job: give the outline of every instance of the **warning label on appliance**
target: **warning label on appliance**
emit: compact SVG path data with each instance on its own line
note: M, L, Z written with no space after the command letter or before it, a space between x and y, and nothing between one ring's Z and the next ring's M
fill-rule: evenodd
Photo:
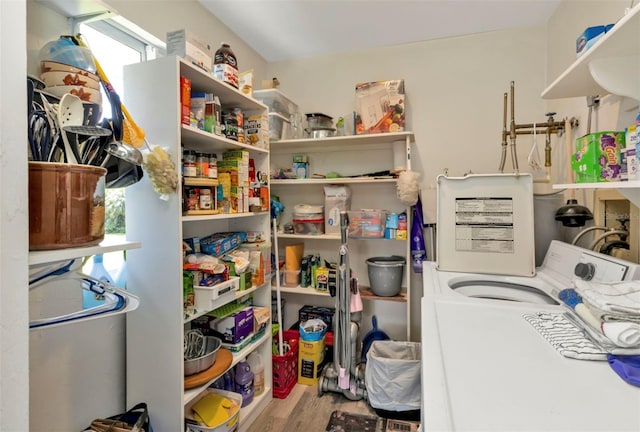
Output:
M507 198L491 197L477 198L457 198L455 205L455 218L456 224L455 233L456 251L479 252L514 253L514 237L513 198Z

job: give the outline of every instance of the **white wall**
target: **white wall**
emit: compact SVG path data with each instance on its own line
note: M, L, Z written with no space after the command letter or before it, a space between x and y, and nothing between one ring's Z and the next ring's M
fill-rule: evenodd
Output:
M13 127L17 124L26 125L26 69L25 38L26 8L25 0L0 1L0 101L0 192L0 430L8 432L27 431L29 426L28 407L28 327L27 256L28 242L27 160L27 135L25 127Z
M479 173L497 172L500 160L504 93L509 91L510 82L515 81L515 119L519 123L545 122L545 103L539 96L544 87L545 27L531 27L522 29L486 33L298 60L273 63L269 65L269 76L279 77L282 91L298 104L303 112L321 112L335 117L348 116L354 109L356 83L370 81L404 78L405 82L406 106L406 129L414 131L416 143L412 155L412 170L422 173L421 184L426 222L435 222L436 210L436 176L447 171L452 176L461 176L468 172ZM394 306L386 302L367 302L362 334L371 328L369 314L376 314L382 330L398 333ZM422 276L412 272L411 334L413 340L420 340L419 301L422 295ZM519 172L528 172L526 159L531 141L527 136L518 140ZM504 172L512 172L513 168L508 161ZM367 164L363 162L361 172L367 172ZM287 310L296 310L290 303Z
M369 81L401 78L405 80L407 128L415 133L416 144L412 162L413 169L423 173L421 184L423 191L435 186L435 177L447 170L452 176L460 176L468 172L481 173L496 172L500 161L503 102L503 93L508 92L510 81L515 81L516 91L515 101L516 121L520 123L545 122L545 104L539 96L544 87L545 27L534 27L451 38L270 64L269 75L277 76L281 83L281 90L299 104L303 112L322 112L335 117L346 116L354 110L354 88L356 83ZM518 138L518 150L521 171L527 171L526 159L530 139ZM433 208L435 203L427 199L425 208ZM513 168L508 164L505 171L510 172Z

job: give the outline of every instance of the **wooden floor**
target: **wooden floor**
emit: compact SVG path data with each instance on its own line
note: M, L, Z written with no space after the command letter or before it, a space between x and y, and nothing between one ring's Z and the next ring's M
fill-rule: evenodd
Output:
M317 386L309 386L297 384L286 399L274 399L253 423L247 432L325 432L331 413L336 410L359 414L376 416L376 414L366 401L352 401L340 394L331 392L319 397L317 393Z

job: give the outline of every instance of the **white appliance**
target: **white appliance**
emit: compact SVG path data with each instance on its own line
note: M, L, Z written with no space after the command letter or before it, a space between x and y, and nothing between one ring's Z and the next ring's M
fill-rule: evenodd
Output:
M553 302L559 290L570 286L571 278L590 277L595 281L620 281L640 278L640 266L553 240L543 262L533 277L440 271L433 262L425 262L423 275L424 293L422 304L422 428L424 432L439 431L640 431L640 388L627 384L603 361L576 360L562 356L523 318L524 314L546 311L564 312L563 307Z
M462 177L449 177L441 175L437 178L438 195L437 216L437 265L440 270L533 276L535 272L534 222L533 183L531 174L475 174Z

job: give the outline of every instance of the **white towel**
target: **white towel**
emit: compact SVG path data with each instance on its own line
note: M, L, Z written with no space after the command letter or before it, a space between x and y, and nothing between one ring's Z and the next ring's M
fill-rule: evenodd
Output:
M604 322L602 325L602 330L605 336L611 340L612 342L621 347L635 347L640 346L640 325L636 323L626 322Z
M613 312L605 311L599 308L592 304L588 301L583 299L583 302L595 317L603 322L632 322L640 324L640 314L634 314L618 312Z
M633 315L640 315L640 281L636 281L620 282L608 284L577 279L574 282L576 289L583 299L598 308L606 312L621 313L625 313Z

